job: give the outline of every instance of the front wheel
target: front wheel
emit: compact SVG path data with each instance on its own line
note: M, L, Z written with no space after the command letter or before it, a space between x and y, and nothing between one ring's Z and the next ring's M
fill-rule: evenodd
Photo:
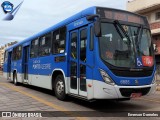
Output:
M54 89L56 97L60 100L65 100L66 99L65 86L64 77L62 75L58 75L55 80Z

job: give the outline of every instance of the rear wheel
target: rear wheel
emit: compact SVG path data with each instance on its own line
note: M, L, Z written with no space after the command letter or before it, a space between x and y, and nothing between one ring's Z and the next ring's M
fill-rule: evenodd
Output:
M16 85L18 85L17 78L17 74L15 72L13 76L13 81L14 85L18 86Z
M55 80L54 89L56 97L60 100L66 100L65 86L64 77L62 75L58 75Z

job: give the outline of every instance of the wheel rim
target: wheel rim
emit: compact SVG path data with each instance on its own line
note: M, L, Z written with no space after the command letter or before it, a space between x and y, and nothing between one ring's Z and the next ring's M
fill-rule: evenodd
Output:
M64 92L64 85L63 81L59 80L56 85L57 94L61 96Z

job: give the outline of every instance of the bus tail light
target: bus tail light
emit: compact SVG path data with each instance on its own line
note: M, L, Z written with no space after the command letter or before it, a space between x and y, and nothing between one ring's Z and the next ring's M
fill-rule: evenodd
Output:
M111 85L115 85L115 84L108 74L104 71L105 70L100 69L100 73L103 79L106 83Z

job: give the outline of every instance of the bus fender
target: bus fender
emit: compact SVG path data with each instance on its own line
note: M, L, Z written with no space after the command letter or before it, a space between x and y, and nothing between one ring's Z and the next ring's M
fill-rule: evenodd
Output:
M54 81L57 75L58 76L60 74L62 74L64 78L65 86L65 91L67 95L68 92L67 79L65 76L65 74L63 70L61 69L54 69L52 72L51 82L52 88L52 90L54 90L53 85L54 87Z

